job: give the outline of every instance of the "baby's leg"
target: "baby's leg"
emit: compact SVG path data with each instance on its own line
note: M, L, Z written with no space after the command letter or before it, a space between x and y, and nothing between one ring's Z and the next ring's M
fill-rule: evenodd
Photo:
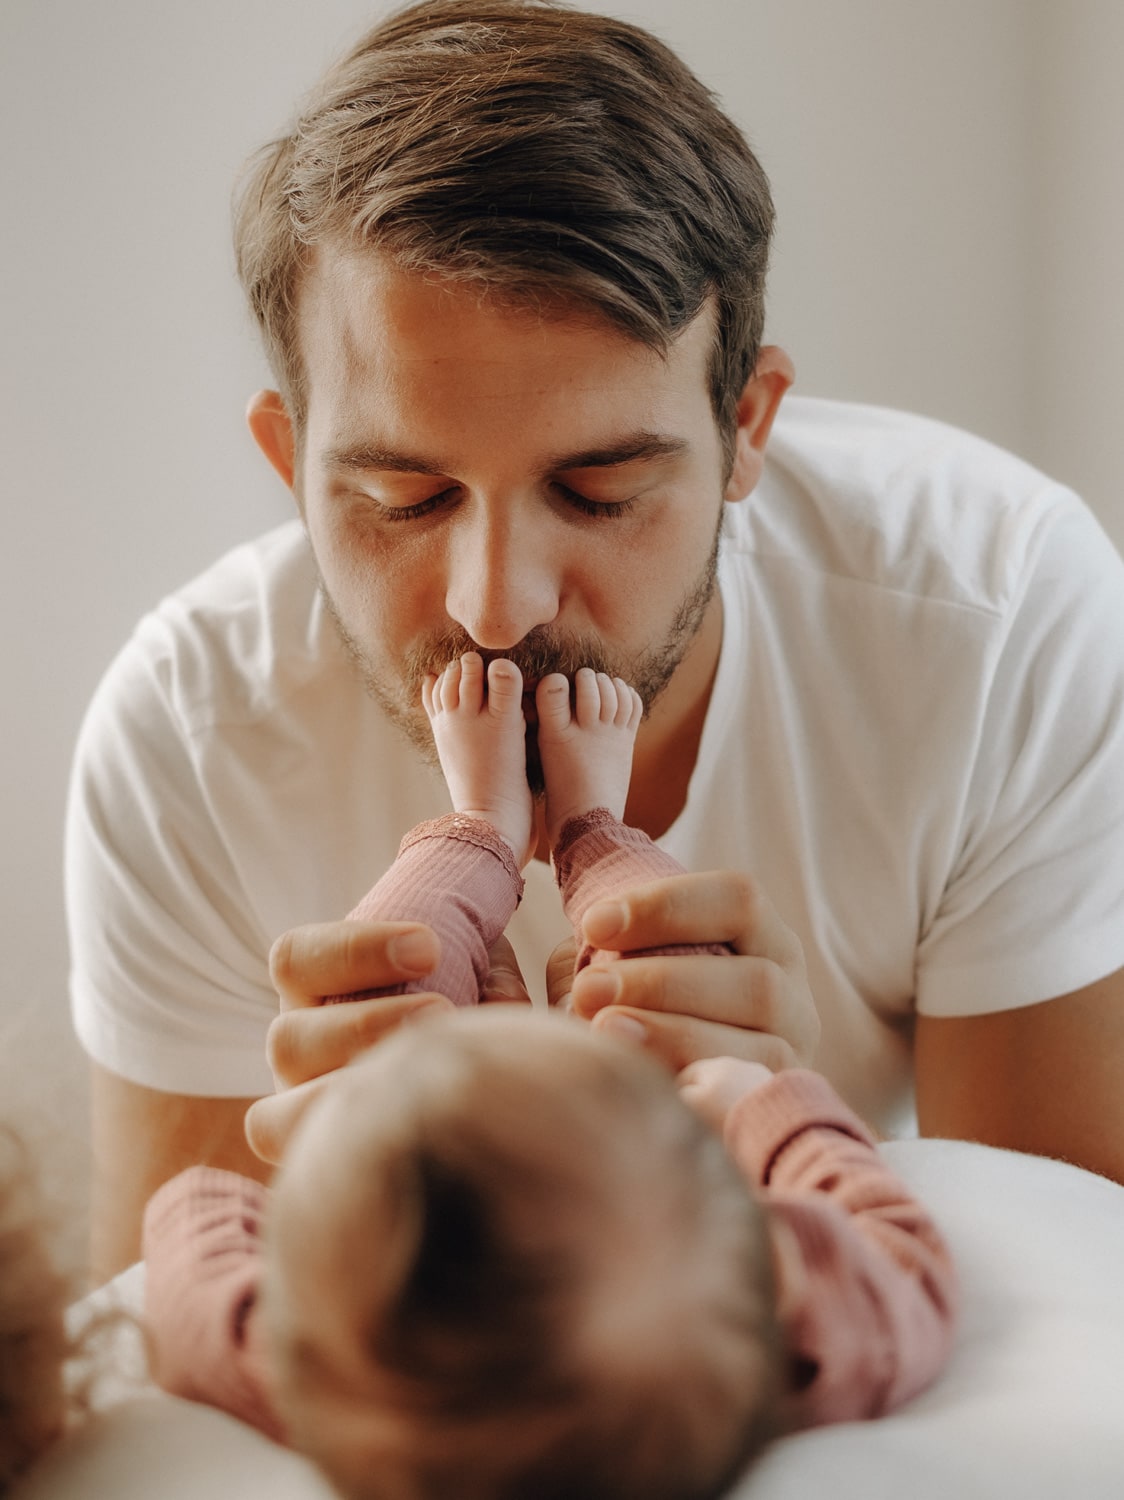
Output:
M532 852L533 801L526 777L526 726L522 709L522 677L517 665L503 658L489 663L486 685L482 658L474 651L449 664L440 676L427 678L421 694L456 813L488 821L512 848L521 867Z
M643 711L640 696L624 681L583 667L575 676L572 708L569 680L557 672L543 679L537 690L538 744L546 787L546 830L553 849L568 821L601 807L620 820L624 813L631 772L633 746Z
M405 837L394 864L349 915L355 920L425 921L439 937L441 956L437 970L417 981L367 993L374 996L435 990L461 1005L475 1004L488 973L490 948L509 922L523 890L519 870L532 851L533 802L527 782L521 674L511 661L493 660L487 673L487 695L482 657L471 652L423 684L423 699L456 812L418 826Z
M567 679L557 674L543 680L535 696L539 719L538 739L546 786L546 822L564 907L575 931L578 949L575 971L587 965L598 952L582 938L582 919L591 905L653 880L683 873L682 866L643 833L621 822L627 797L633 747L641 716L641 701L633 689L620 680L582 668L575 679L573 709ZM729 953L729 945L674 945L643 951L661 954Z

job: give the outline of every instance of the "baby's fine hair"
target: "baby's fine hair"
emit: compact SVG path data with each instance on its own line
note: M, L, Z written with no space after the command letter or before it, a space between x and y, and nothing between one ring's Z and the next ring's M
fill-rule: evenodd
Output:
M378 1075L360 1068L315 1125L323 1143L338 1134L358 1200L343 1233L369 1269L369 1286L357 1310L372 1422L346 1453L326 1451L313 1424L301 1430L301 1392L318 1374L302 1369L299 1346L283 1347L280 1402L294 1438L351 1500L695 1500L721 1496L773 1431L783 1368L773 1306L771 1259L763 1213L717 1139L680 1099L666 1074L637 1051L599 1036L577 1021L531 1013L493 1017L481 1010L420 1027L379 1046ZM281 1190L275 1207L294 1222L300 1210Z
M69 1284L52 1261L42 1203L26 1145L9 1126L0 1126L0 1494L5 1493L10 1483L61 1430L67 1408L62 1372L71 1347L64 1322L70 1293Z
M380 21L320 80L292 129L260 152L244 176L236 202L235 247L240 278L299 434L307 401L296 319L301 283L321 244L378 249L403 269L451 277L513 304L593 310L641 342L660 351L709 303L715 307L715 335L709 375L712 406L730 458L739 398L756 362L763 331L765 280L774 215L768 180L744 138L707 89L669 48L640 27L545 0L424 0Z

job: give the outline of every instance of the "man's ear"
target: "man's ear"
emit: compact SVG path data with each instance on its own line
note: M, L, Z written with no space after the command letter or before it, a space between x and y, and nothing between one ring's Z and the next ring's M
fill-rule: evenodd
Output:
M280 393L273 390L261 390L252 397L247 408L247 422L254 440L269 462L289 489L293 488L295 468L295 445L292 421Z
M761 349L754 371L747 383L738 402L734 460L724 497L729 502L741 501L753 490L761 476L765 447L776 415L785 394L795 378L794 364L782 348L770 345Z

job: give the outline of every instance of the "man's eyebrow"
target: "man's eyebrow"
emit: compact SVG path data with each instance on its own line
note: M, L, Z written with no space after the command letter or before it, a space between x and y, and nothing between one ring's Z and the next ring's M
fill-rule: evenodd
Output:
M433 475L444 475L449 472L445 467L417 455L368 444L334 447L327 450L323 457L323 464L329 468L363 471L387 471Z
M641 430L603 446L558 455L550 459L544 467L544 473L616 467L636 462L647 462L680 455L689 447L685 439ZM330 448L324 453L323 464L329 468L371 472L376 471L441 476L447 475L453 471L438 460L371 444L356 444Z
M561 455L553 459L548 468L553 472L621 466L629 463L650 461L681 455L689 447L685 439L657 433L641 431L604 446L570 454Z

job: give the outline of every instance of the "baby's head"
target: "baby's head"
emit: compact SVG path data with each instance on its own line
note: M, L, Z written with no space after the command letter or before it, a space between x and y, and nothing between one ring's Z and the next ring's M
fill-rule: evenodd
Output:
M0 1126L0 1492L63 1429L67 1408L63 1379L64 1363L71 1350L64 1322L69 1285L56 1269L48 1249L42 1210L26 1150L13 1132Z
M280 1175L272 1215L264 1311L273 1344L276 1399L295 1445L316 1460L345 1496L369 1500L575 1500L697 1500L721 1495L771 1431L781 1368L764 1216L716 1137L683 1104L666 1074L643 1055L563 1016L494 1006L405 1029L342 1074L301 1128Z

